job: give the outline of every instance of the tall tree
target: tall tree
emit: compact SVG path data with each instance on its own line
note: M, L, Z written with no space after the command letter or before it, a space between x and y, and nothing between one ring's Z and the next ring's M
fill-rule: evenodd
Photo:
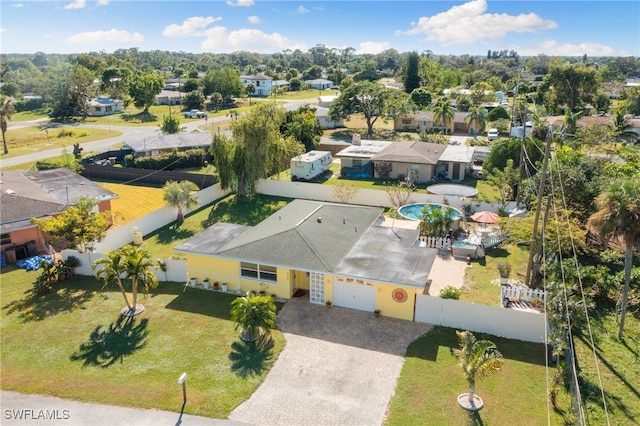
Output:
M551 96L549 101L554 102L558 105L566 104L571 112L576 112L584 104L592 102L594 97L599 91L600 80L596 69L576 64L571 64L551 67L543 82L542 88L542 92L546 92Z
M476 134L483 133L486 126L488 113L485 107L479 106L474 106L469 110L465 120L469 129L470 133Z
M454 109L446 98L442 98L433 108L435 122L440 124L445 134L450 130L449 123L453 121L455 113Z
M331 104L329 114L333 120L344 119L348 119L349 115L353 113L362 113L367 123L367 135L370 139L373 135L373 127L378 118L382 117L386 117L389 110L389 102L393 97L394 94L392 89L385 88L378 84L367 81L363 81L346 87L335 102Z
M99 212L92 211L97 204L96 200L86 197L81 197L75 203L75 205L68 208L58 216L39 219L34 218L30 221L46 234L50 235L53 240L54 244L64 244L67 248L76 249L81 252L85 252L91 243L99 241L105 237L106 231L110 226L110 212Z
M280 133L284 136L291 136L304 145L305 151L309 151L316 148L324 131L324 127L319 122L315 114L315 110L307 104L295 110L286 112L285 118L280 128Z
M245 89L246 93L249 98L250 102L250 106L251 104L251 99L253 95L256 91L256 89L254 85L250 83L250 84L247 85Z
M589 218L588 224L599 232L603 239L607 239L619 237L623 238L625 245L625 262L624 285L620 307L620 321L618 338L622 340L629 291L634 249L640 244L640 178L636 176L612 181L596 199L598 211Z
M127 245L119 249L106 253L106 257L96 260L92 266L97 280L102 281L105 287L115 283L121 291L126 303L126 308L122 313L128 316L133 316L139 314L144 310L144 306L137 303L138 291L138 287L142 286L143 293L147 294L149 290L157 287L159 283L153 269L161 269L160 261L155 261L151 260L150 255L146 250L134 245ZM126 289L126 284L129 284L132 296L130 304Z
M409 55L407 59L406 65L403 69L404 89L406 93L412 93L416 89L420 87L419 64L420 58L417 52L413 51Z
M2 133L3 144L4 154L8 154L8 147L5 136L8 126L8 122L11 118L15 111L14 104L14 99L9 97L1 96L0 99L0 129Z
M184 180L182 181L168 181L163 188L163 199L169 206L177 208L177 222L180 224L184 222L184 209L192 209L199 204L199 198L193 194L199 188L191 181Z
M476 379L485 377L500 371L503 361L503 357L493 342L486 340L477 340L475 336L469 331L456 331L459 341L459 348L453 349L453 353L458 359L459 364L463 371L463 375L469 385L468 400L470 403L474 401Z
M240 79L240 75L238 71L231 67L224 67L209 71L205 76L203 80L204 87L203 91L206 96L216 92L220 93L225 101L233 97L241 96L244 90L244 87Z
M240 198L254 196L257 180L267 177L287 167L289 160L304 151L303 146L292 137L283 137L279 130L285 116L284 108L271 103L260 103L245 115L233 122L231 126L232 139L220 133L214 134L211 152L215 166L218 172L222 188L235 190Z
M489 183L496 187L500 196L501 208L505 209L507 202L512 199L514 192L514 188L518 182L519 174L518 170L514 168L514 163L513 159L508 159L505 167L501 169L494 167L491 171L487 173L487 178Z
M147 73L135 75L132 80L129 86L129 95L133 98L135 107L144 109L144 113L148 113L149 107L154 104L156 95L160 93L164 86L164 78L159 73L153 72L147 72Z

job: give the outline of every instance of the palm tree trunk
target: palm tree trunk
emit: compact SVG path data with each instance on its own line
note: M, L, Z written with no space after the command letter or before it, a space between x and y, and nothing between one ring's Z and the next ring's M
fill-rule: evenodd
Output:
M475 393L475 381L470 381L468 396L468 398L469 402L473 402Z
M623 337L623 332L626 312L626 308L628 303L628 296L630 284L630 280L631 270L633 258L633 250L631 244L627 243L625 253L625 263L624 284L621 309L620 325L619 329L618 338L620 341Z
M136 280L132 280L132 310L135 312L137 305L137 282Z
M132 308L127 297L125 288L124 287L121 282L118 282L118 285L122 294L128 309L129 309L131 312Z

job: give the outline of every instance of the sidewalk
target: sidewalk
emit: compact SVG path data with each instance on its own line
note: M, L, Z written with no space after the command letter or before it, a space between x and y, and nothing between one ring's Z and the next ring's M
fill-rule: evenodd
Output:
M247 426L247 424L235 421L217 419L150 409L137 409L115 406L85 403L45 396L27 395L6 391L0 391L1 425L26 425L61 426L65 425L74 426L78 425L107 426L129 425L134 426L188 425L207 426ZM176 406L179 410L181 401L177 401Z

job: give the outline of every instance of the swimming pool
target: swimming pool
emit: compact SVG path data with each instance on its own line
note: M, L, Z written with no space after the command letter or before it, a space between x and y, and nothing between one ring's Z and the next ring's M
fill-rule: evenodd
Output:
M426 208L428 212L437 209L444 209L447 213L449 218L453 221L457 221L461 219L462 215L460 211L452 207L441 204L433 203L417 203L415 204L410 204L402 206L398 211L403 218L411 220L422 220L423 216L423 209Z

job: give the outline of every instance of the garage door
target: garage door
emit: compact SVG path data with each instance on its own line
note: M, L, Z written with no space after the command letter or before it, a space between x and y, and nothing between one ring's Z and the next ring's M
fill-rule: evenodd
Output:
M333 288L334 294L334 299L333 304L336 306L360 310L372 312L375 308L375 287L363 284L336 281Z

